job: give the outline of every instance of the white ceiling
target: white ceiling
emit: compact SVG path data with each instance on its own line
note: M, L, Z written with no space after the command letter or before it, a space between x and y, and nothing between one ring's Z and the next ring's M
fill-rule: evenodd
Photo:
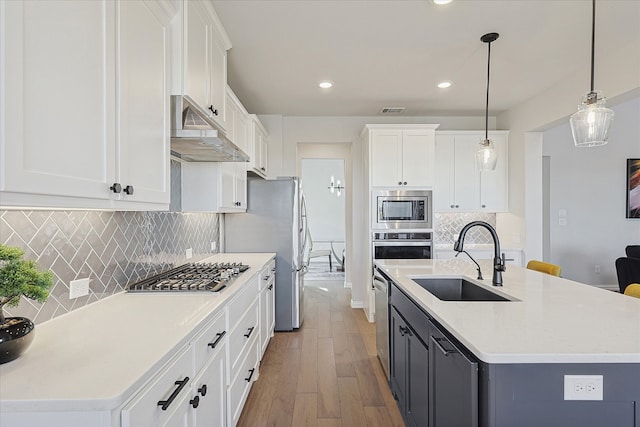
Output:
M486 89L487 45L479 40L484 33L498 32L501 36L491 47L490 115L494 115L521 103L577 72L584 77L584 93L576 93L576 105L590 87L591 0L455 0L447 6L437 6L430 0L409 1L357 0L212 0L213 4L233 44L228 54L228 82L250 113L261 114L281 114L289 116L374 116L384 107L406 107L405 116L484 115ZM598 90L598 59L628 43L635 43L640 54L640 0L598 0L596 15L596 68L595 89ZM318 89L317 82L324 79L335 81L334 88L327 90ZM454 86L446 90L436 89L436 82L452 79Z

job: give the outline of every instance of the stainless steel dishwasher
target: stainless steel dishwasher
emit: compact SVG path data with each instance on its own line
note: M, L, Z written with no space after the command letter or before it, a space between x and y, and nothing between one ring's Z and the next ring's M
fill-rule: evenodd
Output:
M389 379L389 332L388 309L388 280L376 267L373 277L373 285L375 300L375 313L376 335L376 340L377 354L388 381Z

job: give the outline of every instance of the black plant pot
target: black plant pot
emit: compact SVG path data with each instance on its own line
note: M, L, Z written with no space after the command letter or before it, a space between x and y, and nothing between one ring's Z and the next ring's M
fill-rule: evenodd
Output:
M32 343L34 336L34 330L35 326L32 321L27 318L21 317L7 317L3 323L0 323L0 364L11 361L19 357Z

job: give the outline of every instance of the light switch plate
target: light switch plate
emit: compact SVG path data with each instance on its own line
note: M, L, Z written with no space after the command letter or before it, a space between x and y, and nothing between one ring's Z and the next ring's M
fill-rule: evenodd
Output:
M211 244L211 251L216 251L217 249L217 243L216 241L212 241Z
M87 278L71 281L69 287L69 299L73 299L87 295L88 295L89 291L89 285L90 279Z
M564 400L603 400L603 375L564 375Z
M185 252L186 259L189 259L193 257L193 252L192 248L188 248L187 250L186 248L186 254Z

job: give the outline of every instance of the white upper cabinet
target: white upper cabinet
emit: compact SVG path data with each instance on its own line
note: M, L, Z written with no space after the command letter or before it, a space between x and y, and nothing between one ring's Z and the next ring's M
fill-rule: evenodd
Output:
M183 1L184 24L183 33L183 47L182 94L190 96L198 105L207 111L210 116L217 124L226 129L225 114L227 67L227 50L231 48L231 43L213 8L209 2L197 0Z
M248 152L250 159L248 166L248 170L266 179L268 175L267 157L268 159L268 134L264 127L256 115L253 114L249 116L250 124L250 134L248 139L249 143Z
M386 187L405 188L432 187L434 183L434 142L436 125L366 125L366 137L369 146L370 178L371 187Z
M184 162L181 166L181 178L182 212L218 212L222 213L243 212L247 210L247 185L246 170L247 164L242 162Z
M118 118L117 137L118 145L116 182L120 182L124 189L131 188L132 194L123 193L122 200L168 204L170 196L170 176L169 157L170 129L168 112L169 108L169 79L170 71L169 54L170 38L168 18L159 7L157 3L122 1L119 5L119 14L118 63L117 112ZM118 209L127 209L126 205L118 204Z
M0 189L3 206L24 206L81 208L166 209L169 203L167 101L169 72L168 13L155 2L100 1L74 2L52 0L44 2L4 2L1 18L4 58L0 72L0 90L4 106L1 112L4 125L0 134Z
M498 155L496 170L480 172L476 164L475 154L479 147L479 142L484 136L484 131L442 131L436 133L436 157L434 199L434 210L444 212L473 212L477 211L494 212L503 212L508 210L507 187L507 147L508 131L489 131L489 137L493 142Z
M227 126L227 137L239 148L244 152L248 154L248 137L250 133L249 120L249 116L244 107L235 95L231 89L227 86L225 117L225 121Z

